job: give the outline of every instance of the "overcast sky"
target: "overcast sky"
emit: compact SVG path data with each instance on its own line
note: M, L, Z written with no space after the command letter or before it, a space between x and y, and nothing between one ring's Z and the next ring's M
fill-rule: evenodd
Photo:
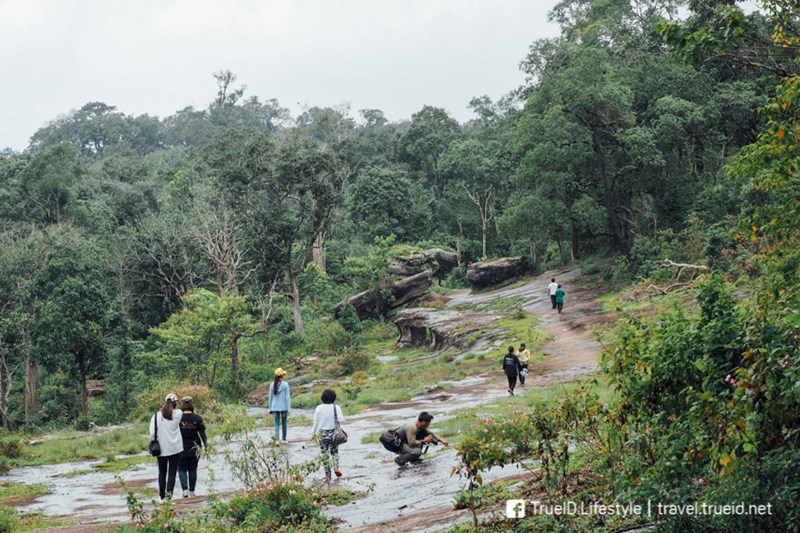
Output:
M324 107L349 103L353 116L359 109L378 108L392 121L407 118L427 104L446 108L459 122L473 117L466 107L472 97L486 94L495 99L518 87L525 79L518 66L534 39L558 36L558 28L547 22L547 14L556 0L0 0L0 52L4 80L0 102L0 148L25 149L32 134L47 122L90 101L101 101L126 114L152 114L162 118L189 105L204 109L216 95L215 71L230 69L247 88L245 95L277 100L296 115L303 105Z

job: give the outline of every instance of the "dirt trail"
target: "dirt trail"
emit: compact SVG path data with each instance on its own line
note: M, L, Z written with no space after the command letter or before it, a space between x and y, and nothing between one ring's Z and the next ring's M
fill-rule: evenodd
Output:
M348 531L428 531L471 518L467 512L453 510L451 503L464 481L449 475L457 461L454 448L431 447L426 460L419 465L397 468L391 455L370 439L362 443L365 437L413 418L422 410L429 410L435 417L432 429L453 410L488 402L507 395L505 380L498 363L497 368L419 396L410 401L375 405L346 420L350 441L340 448L342 468L346 475L334 484L366 494L350 504L326 509L326 514L338 521L340 529ZM458 290L446 306L488 303L498 298L522 299L524 310L541 318L540 327L554 337L542 346L546 361L532 366L525 388L518 388L518 394L534 388L578 379L596 370L601 347L593 338L590 326L610 320L610 315L602 315L595 299L599 294L596 286L581 286L586 282L578 270L546 272L522 286L505 288L474 295ZM95 473L64 478L54 476L88 467L90 462L13 470L7 479L49 485L55 492L19 509L69 517L84 522L83 531L102 531L106 526L94 522L117 523L128 520L124 497L110 475ZM310 427L293 427L289 428L290 445L283 449L294 463L310 459L318 454L318 447L310 441ZM240 488L220 459L203 466L213 468L216 479L213 489L223 495ZM123 472L127 484L155 487L156 467L150 461L140 470ZM203 507L208 493L207 472L201 472L197 499L177 500L177 510L182 514ZM546 288L552 276L563 285L568 294L562 315L552 310ZM499 361L506 343L479 343L471 350L482 350ZM483 476L487 481L519 477L519 471L496 469ZM312 416L310 412L295 410L292 415ZM79 531L72 528L51 528L50 531ZM320 472L311 483L322 483ZM261 435L269 439L270 432L264 430Z

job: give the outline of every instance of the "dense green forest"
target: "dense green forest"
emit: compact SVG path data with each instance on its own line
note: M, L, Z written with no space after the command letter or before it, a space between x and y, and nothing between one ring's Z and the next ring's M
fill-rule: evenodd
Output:
M388 282L382 263L395 245L442 246L457 252L462 265L488 257L526 255L536 270L599 253L615 257L614 281L648 277L662 258L708 264L723 273L735 269L760 243L735 243L734 230L772 201L755 172L726 170L732 159L778 119L757 113L796 72L796 44L774 45L775 17L790 8L770 1L771 13L743 16L737 9L716 10L734 2L692 1L690 16L681 27L661 23L685 2L593 2L572 0L559 3L550 15L563 29L558 39L535 41L521 64L529 80L498 101L482 95L469 102L476 118L461 125L441 109L427 106L402 123L388 122L380 110L310 108L294 118L276 101L247 95L230 71L215 72L218 92L206 109L187 107L166 118L126 115L107 102L90 102L35 131L22 154L7 150L0 160L1 275L0 412L4 429L57 426L71 421L109 423L129 416L136 394L159 380L199 382L232 400L269 378L268 369L320 348L341 324L320 322L345 295ZM102 401L88 403L87 382L101 379L108 387ZM455 286L464 281L463 265L444 282Z
M408 250L438 247L456 252L460 264L440 281L446 287L466 287L467 264L494 257L525 256L534 273L591 257L603 257L605 283L616 286L642 282L668 290L673 273L659 267L664 259L708 268L693 288L696 306L679 305L653 319L624 315L602 363L617 399L602 403L589 392L534 411L530 419L486 420L461 446L462 471L477 491L483 469L535 457L544 463L550 490L567 495L568 444L586 448L604 471L593 483L598 495L633 500L685 501L742 498L774 503L777 512L760 526L796 531L800 426L799 196L800 14L794 0L765 0L761 10L745 15L732 0L562 0L549 15L562 28L559 38L534 41L520 65L528 81L498 100L478 95L469 104L475 118L461 125L443 109L425 106L404 122L389 122L379 109L309 108L295 118L276 101L248 95L232 71L215 72L206 109L184 108L167 117L124 115L112 103L90 102L33 132L27 150L3 152L0 164L0 417L7 432L114 423L135 417L151 393L186 384L202 385L223 401L241 401L279 366L293 370L310 353L337 357L340 375L363 370L373 355L360 351L359 336L366 327L346 305L333 320L333 307L351 294L391 283L386 258ZM716 517L696 527L723 530L747 526ZM683 515L670 523L676 531L695 526ZM105 393L90 400L90 390L99 386ZM540 442L538 452L520 443Z

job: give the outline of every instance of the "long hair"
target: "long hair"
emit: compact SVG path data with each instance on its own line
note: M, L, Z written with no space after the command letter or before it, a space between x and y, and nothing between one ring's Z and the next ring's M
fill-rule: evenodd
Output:
M172 416L174 407L174 402L171 400L167 400L161 410L163 418L167 420L172 420Z
M273 386L273 395L277 395L279 391L279 385L283 378L283 376L275 376Z

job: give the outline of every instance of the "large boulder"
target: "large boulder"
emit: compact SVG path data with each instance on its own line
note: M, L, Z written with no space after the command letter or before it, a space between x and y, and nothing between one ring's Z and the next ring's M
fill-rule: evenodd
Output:
M418 274L407 277L384 288L373 288L350 297L336 305L333 309L334 316L338 317L343 306L349 304L354 307L360 320L385 316L388 311L401 306L422 296L432 284L431 271L426 270Z
M418 252L395 257L388 260L386 270L389 274L401 276L411 276L421 273L425 271L434 272L438 269L438 263L434 257L423 252Z
M466 276L467 281L475 287L483 287L490 286L517 276L523 273L527 270L528 266L527 258L523 256L518 257L505 257L482 262L474 263L468 268Z
M427 270L431 271L434 276L442 276L458 264L457 254L436 248L421 251L399 256L389 259L387 266L387 272L394 275L409 276L417 274Z
M452 347L463 348L468 348L475 338L475 334L482 332L489 326L503 318L502 314L483 312L462 312L451 310L439 310L427 308L410 308L398 312L392 319L398 331L397 347L417 347L427 345L430 350L438 350Z

